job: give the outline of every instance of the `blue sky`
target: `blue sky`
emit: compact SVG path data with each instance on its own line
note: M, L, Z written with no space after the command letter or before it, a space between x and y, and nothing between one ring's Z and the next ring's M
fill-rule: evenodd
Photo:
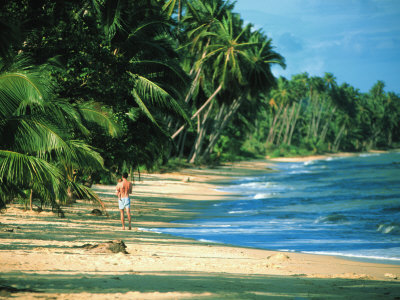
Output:
M265 34L272 39L276 51L285 57L287 66L285 70L279 67L274 67L273 71L276 76L282 75L289 79L295 74L306 72L313 76L323 76L325 72L333 73L339 84L346 82L363 92L367 92L378 80L382 80L386 85L385 90L395 92L400 96L400 0L236 0L234 11L239 13L246 23L252 23L256 29L262 29Z

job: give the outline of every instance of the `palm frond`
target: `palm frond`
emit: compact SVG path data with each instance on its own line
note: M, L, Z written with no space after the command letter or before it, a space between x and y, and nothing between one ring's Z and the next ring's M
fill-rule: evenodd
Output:
M29 106L35 105L38 107L42 106L47 92L39 83L34 76L28 76L27 74L19 73L6 73L0 75L0 116L4 118L17 114L24 114Z
M67 184L78 196L81 199L87 199L94 202L97 202L101 207L107 216L109 216L104 203L94 191L90 188L85 186L86 185L81 184L71 181L70 180Z
M92 6L100 22L101 29L103 30L107 42L111 43L111 41L115 35L118 29L123 29L122 19L121 16L122 4L120 0L106 0L102 1L98 0L92 0Z
M160 127L155 119L147 107L143 100L138 94L135 88L131 90L131 95L132 93L133 98L143 113L151 120L153 124L160 128Z
M5 150L0 150L0 179L5 178L10 182L19 183L23 185L28 185L35 181L44 184L48 182L53 178L61 178L61 173L55 166L40 158L11 151Z
M110 115L111 113L107 111L105 107L101 107L99 103L93 102L86 102L81 104L77 108L78 112L79 112L84 120L95 123L103 128L108 132L110 136L115 137L119 135L121 131L119 126L111 119Z
M56 157L70 160L75 156L66 142L68 139L65 134L62 134L64 130L61 126L61 128L55 123L50 120L43 117L33 116L25 116L27 117L17 119L15 123L14 142L12 148L17 151L23 153L30 153L42 158L49 157L50 153Z
M132 121L136 121L139 117L140 113L140 109L138 108L130 108L129 112L126 113L126 114Z
M63 99L53 99L45 108L45 113L53 119L57 120L57 122L62 128L77 130L85 135L89 135L90 134L89 130L85 126L82 118L82 114L79 111L79 104L72 105L67 101Z
M174 61L154 60L142 60L132 59L130 62L134 65L141 65L145 64L152 65L158 65L162 67L165 67L167 70L172 71L173 74L177 76L177 78L181 80L182 84L186 83L188 79L186 74L182 72L179 65Z
M164 25L169 26L170 24L169 22L162 20L156 20L154 21L150 21L142 23L132 30L128 37L128 41L129 40L135 37L136 37L137 34L148 27L149 26L158 24L159 25Z
M178 102L166 91L161 87L154 82L142 76L136 75L136 90L139 95L146 95L150 101L160 107L168 109L182 117L189 122L189 118L186 113Z
M89 170L98 170L103 168L104 163L103 159L99 153L89 145L83 141L79 140L70 140L67 142L70 148L74 153L75 160L66 162L68 164L72 164L78 167Z
M171 17L175 9L176 4L176 0L169 0L167 1L166 1L162 8L164 12L165 11L166 11L168 16Z

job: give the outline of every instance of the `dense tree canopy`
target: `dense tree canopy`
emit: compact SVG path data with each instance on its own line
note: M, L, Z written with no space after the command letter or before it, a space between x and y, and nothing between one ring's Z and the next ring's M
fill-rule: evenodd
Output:
M272 65L285 66L285 61L266 34L243 21L235 11L233 2L222 0L136 0L112 0L37 1L18 0L2 2L0 9L0 206L15 197L38 198L55 206L62 204L72 191L82 196L97 199L82 183L88 179L106 182L112 179L111 174L159 166L175 157L194 163L210 162L268 155L291 155L343 151L361 151L377 148L398 148L400 135L400 102L398 94L384 91L384 83L379 81L365 94L348 84L338 85L334 74L326 73L323 77L298 74L290 78L275 78L271 70Z

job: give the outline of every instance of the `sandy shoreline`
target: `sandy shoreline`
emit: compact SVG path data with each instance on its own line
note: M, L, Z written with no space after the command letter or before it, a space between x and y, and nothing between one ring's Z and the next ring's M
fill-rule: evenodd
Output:
M209 201L218 201L236 196L214 190L217 184L236 177L264 172L271 167L269 160L229 164L217 169L189 169L167 174L141 174L141 180L135 183L133 197L133 216L135 231L121 231L113 187L99 185L94 187L106 204L110 217L91 215L92 205L82 200L65 209L67 218L61 219L49 211L38 213L21 211L18 205L13 205L0 218L0 299L192 299L275 299L400 299L400 266L357 262L328 256L270 251L206 243L146 231L150 228L169 226L170 221L190 219L202 205ZM112 240L123 240L128 254L96 252L81 247L86 244L97 244ZM180 208L189 201L193 204L193 211L184 211Z

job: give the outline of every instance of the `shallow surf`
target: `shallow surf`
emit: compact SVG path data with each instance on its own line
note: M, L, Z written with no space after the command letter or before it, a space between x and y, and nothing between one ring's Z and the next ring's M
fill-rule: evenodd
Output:
M342 256L358 259L400 264L400 152L388 153L365 154L346 157L328 157L323 159L297 162L281 162L274 165L275 172L267 172L261 175L237 179L218 189L242 196L233 200L213 203L201 209L195 219L183 221L188 226L182 227L153 229L160 232L211 242L266 249Z

